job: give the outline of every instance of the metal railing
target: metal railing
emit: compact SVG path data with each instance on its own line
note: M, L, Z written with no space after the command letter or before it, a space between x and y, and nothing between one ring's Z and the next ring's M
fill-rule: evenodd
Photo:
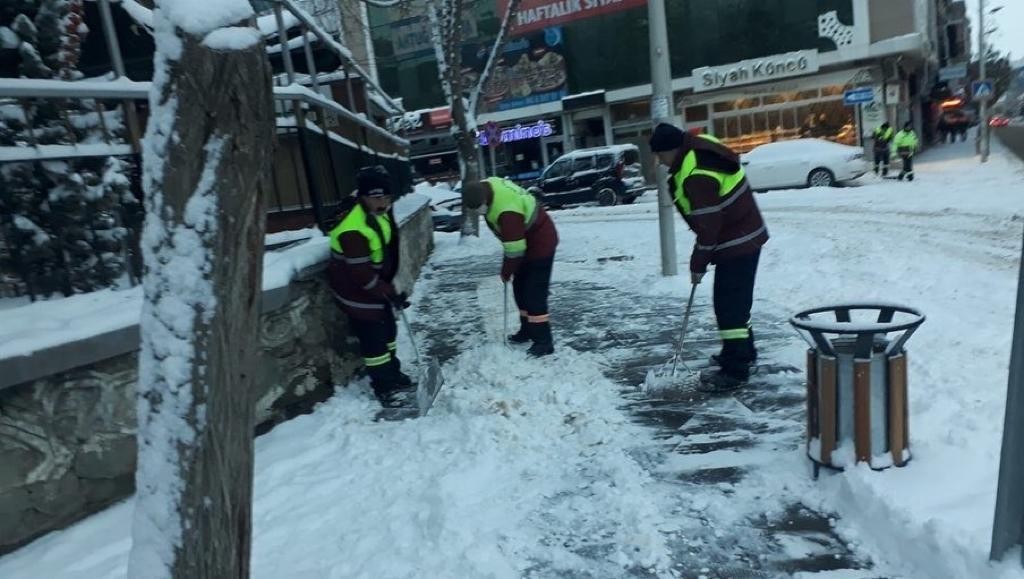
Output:
M345 48L317 26L310 17L289 0L273 0L277 29L273 33L281 47L290 47L280 53L286 71L275 79L274 93L278 142L272 174L272 193L268 202L270 230L309 226L311 222L326 230L332 223L335 209L354 188L355 168L370 163L386 165L403 191L410 185L408 142L373 122L372 102L388 116L402 110L364 71ZM121 158L129 163L133 196L141 202L141 138L151 83L130 80L126 77L108 0L98 0L102 26L113 70L114 81L74 81L23 79L4 79L0 86L0 102L20 107L26 143L0 147L0 165L19 163L35 166L42 162ZM36 138L36 112L42 103L62 111L64 124L72 123L67 113L69 102L77 103L76 110L94 114L99 124L101 143L74 142L74 131L66 131L72 137L49 143ZM24 295L33 300L45 294L36 272L15 254L17 245L9 237L13 223L0 221L0 297ZM133 203L112 209L112 217L126 233L127 284L135 285L141 280L142 264L138 244L142 223ZM339 70L322 73L315 68L313 38L342 62ZM65 252L55 261L63 272L43 272L70 280L74 258ZM330 87L321 83L323 77L344 82L345 105L330 97ZM300 80L291 61L299 38L307 72ZM359 90L367 112L353 112ZM68 280L59 289L67 296L77 291ZM286 26L283 16L286 10L294 17L290 28ZM97 255L76 258L95 260Z

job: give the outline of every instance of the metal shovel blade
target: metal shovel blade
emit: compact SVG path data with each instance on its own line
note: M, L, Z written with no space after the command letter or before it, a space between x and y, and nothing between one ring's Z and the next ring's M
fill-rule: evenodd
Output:
M444 382L444 378L439 364L436 358L429 356L422 359L419 380L417 384L416 397L418 412L420 417L425 416L427 414Z

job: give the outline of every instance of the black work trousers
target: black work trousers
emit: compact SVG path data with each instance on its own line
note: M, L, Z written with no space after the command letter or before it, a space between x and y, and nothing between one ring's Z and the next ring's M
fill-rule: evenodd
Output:
M749 367L757 358L751 322L751 312L756 274L760 253L760 248L752 254L717 261L714 280L714 307L722 344L720 359L723 372L734 377L745 379L749 377Z
M905 177L912 182L914 178L913 161L913 155L901 155L902 163L902 168L898 178L901 180Z
M514 275L512 284L515 301L520 314L521 333L525 333L535 344L548 345L552 343L552 338L548 306L549 289L554 257L524 261Z
M380 391L385 391L395 388L395 375L399 367L397 355L397 326L393 311L388 306L384 319L371 321L349 318L351 329L358 339L360 344L360 350L374 389Z
M521 317L533 318L546 317L548 313L548 305L549 289L554 257L524 261L514 275L512 284L515 301Z
M884 177L888 174L889 166L889 161L890 155L888 150L874 150L874 174L880 174Z

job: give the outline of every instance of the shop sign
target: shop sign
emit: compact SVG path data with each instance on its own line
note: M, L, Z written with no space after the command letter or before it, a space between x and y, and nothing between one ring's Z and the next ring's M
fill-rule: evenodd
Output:
M452 124L451 110L447 107L444 107L436 109L430 111L428 117L429 125L434 129L446 127Z
M429 19L424 16L416 16L391 23L390 28L391 40L395 56L409 58L420 56L433 55L435 51ZM468 15L463 20L463 38L469 39L477 37L476 20Z
M698 92L722 89L740 85L768 82L783 78L814 73L819 70L818 50L806 50L742 61L726 65L711 67L702 67L693 70L692 75L694 79L694 91Z
M561 100L568 94L566 61L563 55L564 45L560 26L518 37L507 42L501 55L494 64L488 80L483 88L481 98L481 112L502 111ZM467 65L463 72L467 85L473 86L481 74L489 52L489 45L482 45L473 54L471 59L463 58Z
M966 62L962 64L951 65L939 69L938 77L940 81L946 81L966 78L968 73Z
M844 90L843 99L845 105L852 105L870 103L875 100L875 91L873 87L858 87Z
M647 5L645 0L521 0L512 18L511 34L519 34L590 17ZM497 0L498 14L505 14L509 0Z
M489 124L485 129L478 134L478 141L480 146L487 146L491 140L496 139L504 144L526 140L547 137L555 134L555 129L552 121L544 120L540 120L535 123L524 125L520 124L502 129L498 129L493 124Z

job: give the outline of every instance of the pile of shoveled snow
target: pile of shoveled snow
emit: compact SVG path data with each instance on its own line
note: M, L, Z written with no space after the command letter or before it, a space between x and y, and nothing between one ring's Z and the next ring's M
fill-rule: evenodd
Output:
M618 409L617 388L602 375L597 357L566 350L543 362L526 359L524 352L485 345L462 354L446 368L447 385L428 418L402 422L372 422L378 406L363 383L344 388L312 414L296 418L257 440L254 522L253 576L258 578L389 577L470 577L519 578L536 568L555 575L586 567L598 576L622 576L624 568L642 567L670 577L667 536L673 529L667 497L628 452L647 436ZM130 501L42 539L0 560L0 575L8 579L50 577L93 579L123 577L130 540Z

